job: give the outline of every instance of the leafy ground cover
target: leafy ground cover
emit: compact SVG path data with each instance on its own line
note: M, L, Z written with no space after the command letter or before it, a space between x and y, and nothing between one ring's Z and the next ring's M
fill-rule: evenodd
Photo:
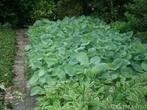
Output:
M3 100L4 90L5 86L7 86L11 84L13 74L12 73L12 67L15 54L15 41L16 37L15 39L16 36L15 31L11 30L13 29L4 28L0 28L0 110L2 109Z
M132 37L133 33L129 32L121 34L113 29L102 21L96 18L82 16L82 17L75 18L77 17L67 18L61 21L59 19L57 22L49 21L45 19L37 21L34 25L30 27L28 31L29 43L26 47L27 54L28 58L28 65L32 72L32 75L29 82L31 88L31 95L39 95L38 100L38 105L35 110L110 110L116 110L120 109L127 110L147 110L147 44L143 44L139 39Z

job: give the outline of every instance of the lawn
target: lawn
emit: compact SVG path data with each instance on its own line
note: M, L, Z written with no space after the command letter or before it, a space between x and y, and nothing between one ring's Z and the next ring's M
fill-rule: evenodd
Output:
M0 110L2 109L3 103L4 88L10 85L11 85L13 76L12 70L13 62L15 58L15 50L16 50L15 48L16 34L14 30L6 28L0 28Z

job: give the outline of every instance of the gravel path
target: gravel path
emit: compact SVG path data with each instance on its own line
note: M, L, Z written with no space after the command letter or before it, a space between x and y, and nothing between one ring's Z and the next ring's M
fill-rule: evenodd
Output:
M17 44L17 48L16 57L13 69L15 71L13 71L15 76L13 80L14 86L7 90L5 98L7 103L7 99L9 102L9 99L12 100L14 107L13 105L13 110L33 110L33 109L35 105L35 99L34 97L30 97L29 94L29 90L27 84L26 78L25 76L26 66L26 62L25 57L26 59L25 52L25 47L27 40L27 38L25 36L25 30L23 29L18 29L17 31L16 29L17 38L16 36ZM23 98L18 98L19 96L21 97L22 93L24 96ZM6 107L5 110L8 110ZM16 98L15 96L16 93Z

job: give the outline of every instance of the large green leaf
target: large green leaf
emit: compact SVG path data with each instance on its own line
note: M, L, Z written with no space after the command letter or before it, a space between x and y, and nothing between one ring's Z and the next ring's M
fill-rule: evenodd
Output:
M141 65L141 66L143 69L143 70L147 72L147 62L143 62Z
M37 82L39 78L37 74L34 74L29 81L30 86L35 85Z
M77 53L76 59L80 62L81 65L88 65L89 63L89 59L87 54L83 52L79 52L81 53Z
M106 71L108 69L108 65L105 63L98 63L100 64L97 63L93 68L92 66L91 72L96 74Z
M37 86L35 88L34 86L31 90L30 96L31 94L31 96L38 95L43 95L44 93L44 91L41 87Z

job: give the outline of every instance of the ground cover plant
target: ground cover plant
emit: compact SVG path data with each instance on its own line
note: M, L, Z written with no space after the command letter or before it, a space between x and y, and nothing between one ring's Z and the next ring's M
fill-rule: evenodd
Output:
M15 31L14 31L11 29L5 28L1 28L0 26L0 110L2 109L3 103L4 90L5 88L6 87L11 84L12 80L12 67L15 54L15 38L16 36Z
M96 18L81 16L83 17L79 17L65 18L62 21L58 20L57 22L49 21L45 19L37 21L34 25L30 27L27 33L29 38L29 42L26 48L28 59L28 65L32 72L32 75L29 81L29 84L31 88L31 95L39 95L38 101L38 105L35 110L109 110L107 109L114 110L122 109L125 110L146 110L147 108L147 45L142 43L139 39L133 37L133 32L129 32L121 34L107 25L102 21Z

